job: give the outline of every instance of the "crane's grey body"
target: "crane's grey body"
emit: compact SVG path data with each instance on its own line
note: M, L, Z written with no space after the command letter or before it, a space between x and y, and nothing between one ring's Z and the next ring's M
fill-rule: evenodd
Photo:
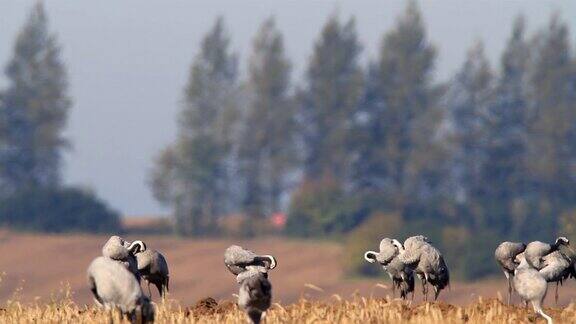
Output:
M154 284L156 286L161 297L164 297L169 288L169 269L165 258L162 254L155 250L148 249L136 254L137 268L140 275L147 283L149 295L151 298L150 283Z
M564 237L559 237L554 244L550 244L539 241L534 241L529 243L526 248L525 253L525 258L528 264L532 267L536 269L540 269L543 267L541 263L544 256L558 250L561 245L569 246L569 240Z
M541 273L537 270L531 267L524 256L523 252L516 257L517 262L519 264L515 271L513 278L513 282L514 288L520 297L527 302L531 302L535 311L546 319L549 324L552 324L552 319L542 311L542 304L547 292L547 282Z
M398 248L400 252L399 257L401 261L415 272L422 281L424 299L427 300L427 283L431 284L435 291L435 298L436 300L442 290L448 286L450 281L448 268L442 255L439 250L432 246L426 237L420 235L408 238L403 245L395 239L393 242Z
M111 236L107 242L104 245L102 249L102 255L118 262L124 265L136 278L140 283L140 275L135 254L136 253L147 250L145 244L141 241L135 241L130 243L118 236Z
M556 304L558 300L558 287L560 283L570 275L574 273L573 261L558 250L562 246L569 246L569 240L565 237L558 237L553 245L539 241L534 241L529 243L526 248L524 256L529 266L539 271L548 282L556 282L555 298Z
M262 318L271 305L272 295L272 287L270 282L267 277L267 269L260 267L253 268L248 266L248 269L237 276L237 279L240 285L238 297L238 305L245 310L252 323L259 324Z
M251 251L236 245L232 245L226 249L224 256L224 262L227 267L229 271L235 275L238 275L246 270L250 266L259 266L264 267L271 270L275 268L277 263L274 257L269 255L259 255Z
M146 323L154 321L154 310L149 300L142 292L140 285L132 273L122 264L107 257L100 256L93 260L87 271L89 287L93 294L98 304L108 309L113 308L118 308L125 314L129 316L132 322L142 322Z
M497 262L500 266L504 273L507 279L508 285L508 299L507 301L510 305L510 301L513 290L512 283L512 278L517 265L515 261L516 256L521 253L525 251L527 245L523 243L513 242L503 242L496 248L494 256Z
M367 251L364 256L365 260L371 263L378 262L388 274L393 282L393 293L399 287L401 298L405 299L409 293L414 293L414 277L412 269L402 262L398 257L399 253L398 247L394 246L392 239L384 238L380 243L379 248L379 252L371 251Z

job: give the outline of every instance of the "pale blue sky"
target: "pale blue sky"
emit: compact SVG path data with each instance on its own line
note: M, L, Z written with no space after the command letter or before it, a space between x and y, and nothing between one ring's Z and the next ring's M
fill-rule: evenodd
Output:
M163 0L45 0L52 31L58 34L70 76L70 93L74 101L67 132L75 148L67 155L65 175L67 182L90 187L124 215L151 215L168 214L153 199L145 182L155 154L174 139L178 106L190 63L204 34L212 25L217 14L224 16L233 40L233 46L240 54L243 64L249 53L252 38L260 23L273 14L285 36L286 47L295 67L294 80L300 79L314 40L327 17L336 11L345 20L351 15L355 16L360 37L365 47L363 60L374 56L382 35L394 24L395 18L404 8L406 1L370 1L366 0L344 1L247 1L229 0L205 1ZM431 39L438 46L437 79L445 80L459 67L468 47L479 39L484 41L488 56L495 64L508 36L514 17L521 12L526 16L530 32L545 25L554 10L570 25L572 41L576 28L576 1L503 1L428 0L419 2ZM0 65L4 66L10 57L16 33L23 23L34 0L0 0ZM4 76L0 76L0 86L5 84Z

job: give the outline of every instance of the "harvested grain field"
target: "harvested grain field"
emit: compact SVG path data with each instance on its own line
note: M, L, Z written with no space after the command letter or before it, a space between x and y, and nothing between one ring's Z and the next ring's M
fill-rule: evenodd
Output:
M274 304L267 314L265 323L405 323L541 323L545 322L542 318L535 316L533 312L522 307L508 306L495 299L484 300L480 299L474 303L464 306L456 306L442 302L414 305L399 300L373 299L358 297L348 300L341 300L339 296L334 296L334 300L330 302L311 301L303 299L289 305ZM46 305L35 305L23 306L18 303L11 303L0 311L0 323L36 323L40 320L45 323L129 323L117 312L104 311L89 307L80 307L68 300L64 300ZM156 321L160 323L247 323L246 315L231 301L218 303L212 299L203 299L193 306L184 308L174 303L157 304ZM576 305L572 304L564 309L547 308L546 312L552 316L556 323L573 323L576 318Z
M180 239L163 236L139 236L149 247L163 251L171 267L170 307L159 305L158 320L176 322L213 321L238 322L244 319L231 301L238 288L234 278L223 265L223 251L230 244L237 243L255 250L268 251L277 257L279 265L271 274L275 306L268 316L269 324L279 321L302 322L304 318L328 322L335 320L355 322L395 321L400 317L410 322L461 322L466 319L477 322L484 318L512 322L534 320L533 311L503 305L496 299L506 295L506 283L503 277L471 283L455 283L441 294L441 303L422 305L419 284L413 304L387 300L387 296L391 296L390 283L386 275L376 279L346 279L341 264L342 246L334 242L297 241L280 238L269 238L244 241L219 239L203 240ZM0 284L0 323L39 319L55 322L66 321L71 322L96 320L103 323L109 315L93 309L91 294L87 288L85 271L91 260L98 255L108 236L64 235L38 235L1 231L0 236L0 270L3 274ZM559 308L548 309L555 320L575 319L575 306L569 303L576 298L575 280L571 280L560 289ZM207 297L213 297L219 305L192 307ZM546 306L554 306L552 285L550 286Z

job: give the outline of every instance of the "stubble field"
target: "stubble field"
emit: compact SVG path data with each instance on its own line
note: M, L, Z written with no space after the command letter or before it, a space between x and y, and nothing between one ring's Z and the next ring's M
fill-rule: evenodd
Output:
M227 246L234 243L259 251L264 251L277 255L279 266L270 274L273 286L274 304L267 316L267 323L465 323L544 323L530 309L502 304L500 300L505 294L506 284L503 277L472 283L455 282L440 297L441 301L436 303L422 303L418 285L414 301L403 302L392 298L389 281L384 275L380 278L359 280L346 278L341 267L342 247L338 243L297 241L274 238L247 241L229 240L186 240L160 236L138 236L150 247L163 251L171 267L171 291L168 302L157 304L157 322L162 323L195 323L199 322L246 323L246 318L233 302L238 288L233 277L223 266L222 253ZM103 323L120 322L119 314L98 310L93 307L90 293L87 288L85 270L92 259L98 255L106 236L67 235L63 236L22 234L0 230L0 271L3 275L0 284L0 323ZM572 323L576 322L576 294L576 285L573 280L560 289L560 303L554 306L552 285L545 304L554 308L545 308L557 323ZM159 301L157 294L153 291L153 300Z

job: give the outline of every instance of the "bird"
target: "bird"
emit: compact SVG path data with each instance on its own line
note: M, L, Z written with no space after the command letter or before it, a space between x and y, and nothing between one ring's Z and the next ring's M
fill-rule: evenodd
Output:
M541 269L542 267L541 263L544 256L558 250L562 246L569 246L569 240L565 237L562 236L557 238L554 244L550 244L539 241L535 241L531 242L526 246L525 253L525 258L528 264L532 267L536 269Z
M161 297L165 297L165 296L169 289L169 269L165 257L156 250L148 249L147 250L136 253L137 267L138 271L147 284L149 296L151 298L150 284L152 283L156 286Z
M277 261L273 256L269 255L259 255L249 250L243 248L237 245L232 245L225 250L224 258L224 262L229 271L233 274L237 275L245 271L250 266L261 266L266 268L270 270L274 269L277 265Z
M140 283L140 275L135 254L146 250L146 246L143 241L137 240L130 243L118 236L114 235L109 238L102 248L102 255L123 264L136 278Z
M238 297L238 304L247 314L250 320L253 324L257 324L261 322L261 319L265 317L266 312L271 305L272 295L272 286L267 275L267 268L260 266L247 266L246 271L243 272L237 275L237 281L240 285Z
M555 297L555 303L558 304L558 290L559 286L562 282L570 277L576 278L576 272L574 266L574 261L569 257L561 252L558 250L544 256L540 265L543 266L539 269L537 269L547 282L556 282Z
M414 280L413 271L401 261L398 257L399 252L397 247L392 243L392 239L388 238L385 238L381 240L379 247L380 252L370 251L365 252L364 256L365 260L371 263L378 262L388 274L393 282L393 293L395 296L395 290L399 287L401 298L405 299L409 293L414 293Z
M149 299L143 293L139 283L130 271L122 264L107 257L101 256L94 259L89 266L87 272L89 287L94 296L95 300L98 305L107 309L112 309L116 308L120 309L123 314L128 316L132 323L153 323L155 313L154 308Z
M526 244L522 243L514 242L510 242L506 241L501 243L496 249L494 255L497 262L500 266L504 273L508 282L508 296L507 303L510 304L512 292L512 278L517 265L515 262L515 257L526 249Z
M402 244L397 240L393 238L392 243L399 249L399 259L411 268L421 280L423 289L424 300L427 301L428 288L426 283L429 283L434 287L436 301L441 291L449 285L450 280L448 267L442 255L436 247L432 246L428 238L420 235L410 237Z
M545 318L548 324L552 324L552 318L542 311L542 304L547 292L547 283L543 275L537 270L529 265L525 257L523 252L516 256L516 262L518 265L515 270L512 282L515 290L522 299L527 302L531 302L535 312Z

